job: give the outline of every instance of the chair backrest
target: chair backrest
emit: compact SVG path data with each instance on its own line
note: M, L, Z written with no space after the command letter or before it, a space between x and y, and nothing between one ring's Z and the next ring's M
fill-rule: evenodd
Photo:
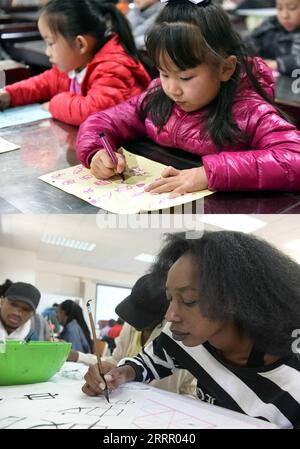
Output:
M29 67L21 63L11 60L3 60L1 61L0 62L0 71L3 70L5 74L5 79L6 77L5 83L6 85L14 83L30 77L30 71Z
M92 348L95 350L92 352L96 352L95 349L97 349L102 357L103 356L104 356L107 350L108 346L107 342L104 341L99 339L96 339L95 343L94 341L94 346L96 347Z

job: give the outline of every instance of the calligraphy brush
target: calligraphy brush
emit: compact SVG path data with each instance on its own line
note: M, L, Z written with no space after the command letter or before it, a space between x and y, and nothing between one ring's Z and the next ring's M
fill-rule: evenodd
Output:
M93 300L89 300L86 305L87 307L90 323L91 328L93 337L94 345L94 352L97 358L97 363L100 375L102 377L105 387L103 391L105 397L108 403L110 403L109 398L109 392L106 380L103 373L101 363L101 355L99 349L97 348L96 341L96 334L94 322L90 303Z
M54 336L53 328L53 324L50 318L48 321L49 331L50 329L51 341L53 342L55 341Z
M105 133L101 132L99 135L100 140L105 150L110 157L115 167L117 166L118 162L116 155L108 140L105 135ZM125 181L125 177L123 173L118 173L122 180L123 181Z

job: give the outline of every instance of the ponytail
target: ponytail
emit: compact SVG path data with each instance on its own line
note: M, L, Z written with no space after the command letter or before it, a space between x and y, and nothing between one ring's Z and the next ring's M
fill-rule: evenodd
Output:
M75 302L71 300L64 300L59 306L65 313L67 316L67 320L65 324L66 325L74 319L75 319L81 328L89 345L91 351L93 347L93 343L91 338L89 329L84 319L82 308Z
M77 35L91 35L97 40L97 44L94 50L95 54L115 33L119 36L120 42L126 52L135 59L138 59L138 54L129 23L124 15L111 3L106 3L100 0L50 0L42 10L42 14L45 18L50 29L54 34L61 34L68 42L73 42Z
M138 59L138 52L135 44L130 25L124 14L119 11L114 4L108 3L99 3L99 9L105 18L106 18L107 24L106 36L108 37L115 33L119 36L120 42L126 52L133 58Z

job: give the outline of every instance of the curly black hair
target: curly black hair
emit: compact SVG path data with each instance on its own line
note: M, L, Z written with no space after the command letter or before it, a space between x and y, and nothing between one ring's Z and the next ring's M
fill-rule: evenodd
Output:
M0 297L5 296L5 293L7 290L13 283L10 279L6 279L4 283L0 285Z
M199 272L201 296L200 310L209 320L232 320L241 328L247 332L257 350L282 357L292 355L292 333L295 329L300 328L300 266L286 255L265 241L254 236L238 232L226 231L210 232L206 231L200 238L187 239L185 234L168 234L164 245L151 269L158 277L160 273L165 273L177 259L186 254L194 255L199 263Z

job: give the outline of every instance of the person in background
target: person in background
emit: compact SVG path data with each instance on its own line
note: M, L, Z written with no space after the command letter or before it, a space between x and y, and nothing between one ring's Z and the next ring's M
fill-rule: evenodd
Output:
M157 259L174 260L169 270L165 287L168 306L166 317L168 323L157 338L135 357L122 359L105 377L109 389L113 390L123 383L130 381L148 382L154 379L164 378L180 368L188 369L197 379L197 392L200 400L254 417L261 418L283 428L300 428L300 358L299 335L300 311L300 265L265 241L246 233L227 231L199 233L191 239L171 234ZM96 366L91 366L85 376L86 383L81 390L91 397L103 392L103 383Z
M32 328L31 323L31 319L34 315L40 300L40 293L38 289L31 284L21 282L11 283L11 284L5 291L1 298L0 319L0 340L7 340L5 339L32 341L39 340L37 333Z
M118 318L116 322L115 319L113 325L111 319L110 322L111 325L107 332L107 336L103 336L102 339L103 341L107 342L110 353L112 353L114 350L116 346L115 340L119 335L122 329L124 323L122 319Z
M48 324L53 326L52 329L54 333L58 334L60 331L60 325L57 316L57 311L58 303L54 302L51 307L47 307L46 310L45 308L41 314L46 320L47 320Z
M208 189L214 191L242 191L273 190L300 191L300 132L284 119L274 103L274 81L271 70L260 57L250 58L245 45L234 31L227 14L221 7L209 0L203 0L197 4L187 0L170 0L162 9L147 35L146 46L149 56L160 72L160 79L153 80L147 92L108 110L92 114L81 126L77 138L77 157L98 179L108 179L126 169L124 156L116 151L119 146L131 140L147 136L159 145L181 149L199 156L199 167L182 170L169 166L163 170L159 179L145 187L145 191L153 194L170 193L169 197L176 197L187 193ZM105 131L118 160L116 168L102 146L98 134Z
M0 94L0 107L4 108L29 104L39 102L45 102L45 106L55 119L77 126L93 112L105 109L142 92L149 85L150 78L139 59L128 21L115 5L97 0L51 0L43 9L38 22L40 32L47 45L46 53L54 67L39 75L5 87Z
M4 296L6 291L13 283L10 279L6 279L4 283L0 285L0 298Z
M37 335L38 336L38 340L45 341L50 341L51 339L49 324L45 318L41 315L37 313L36 313L32 316L31 321L31 329L33 329Z
M99 333L99 338L102 339L108 336L108 332L111 328L112 327L116 324L116 321L114 319L110 319L109 321L108 319L107 325L102 328Z
M143 276L137 280L133 287L130 295L126 298L116 307L115 311L125 322L119 337L116 338L116 347L111 356L112 357L102 357L102 364L103 372L105 373L112 369L124 357L137 355L144 347L158 336L166 323L164 319L168 304L166 300L164 289L157 282L158 278L150 273ZM161 389L178 393L196 396L196 380L190 373L185 370L179 370L178 372L162 380L152 380L151 385ZM97 363L96 356L90 354L72 353L68 360L89 364L93 364Z
M300 0L276 0L277 16L266 19L260 26L253 30L248 40L248 44L252 47L255 53L265 59L271 69L278 72L283 75L292 76L293 71L300 68Z
M159 0L134 0L134 7L128 11L127 18L131 26L133 35L137 49L145 49L145 34L148 29L152 26L156 17L162 6Z
M62 331L59 335L59 339L72 343L72 349L86 353L92 352L92 348L93 346L91 338L89 329L85 321L83 314L82 308L75 302L69 299L59 304L57 308L57 315L59 322L63 327Z
M119 317L113 326L109 329L107 334L110 338L114 339L118 337L121 331L124 324L124 320L123 319Z

